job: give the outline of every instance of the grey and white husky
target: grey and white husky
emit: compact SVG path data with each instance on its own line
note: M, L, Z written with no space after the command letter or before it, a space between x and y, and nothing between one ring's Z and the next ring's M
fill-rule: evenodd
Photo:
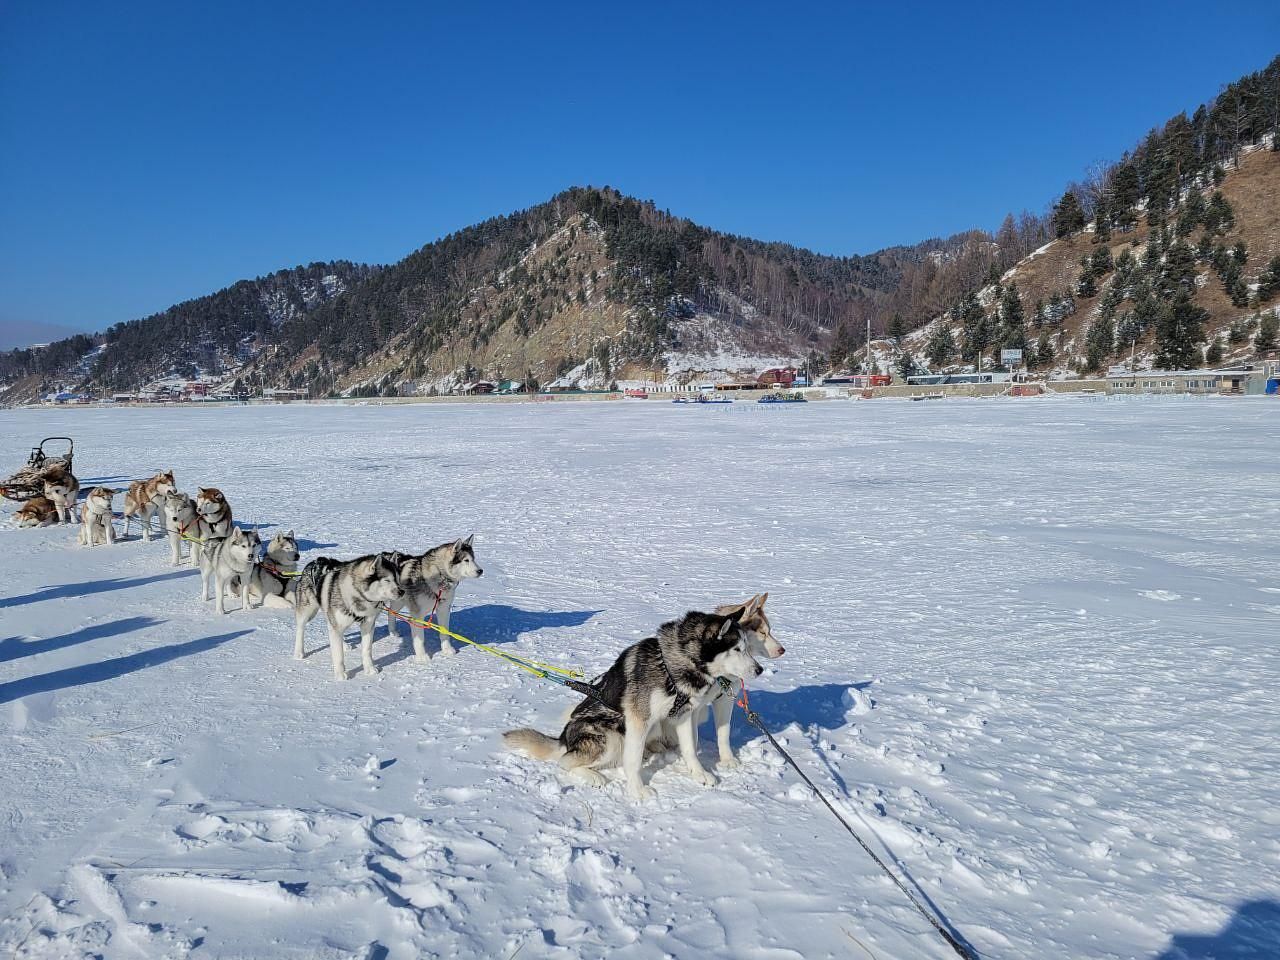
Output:
M182 562L183 534L197 536L197 515L195 505L190 496L186 493L174 491L165 495L161 509L164 528L170 544L172 566L179 566Z
M304 629L320 610L325 613L329 632L329 643L335 677L341 680L347 679L342 634L351 625L358 624L360 629L362 662L365 672L371 675L380 672L371 658L374 624L384 605L396 603L401 593L397 564L393 554L379 553L344 561L323 557L311 561L303 569L292 598L295 612L295 658L304 658Z
M255 564L248 580L245 602L246 606L252 607L255 599L262 605L267 597L284 597L296 578L285 575L295 573L300 555L294 530L275 534L266 546L263 559Z
M449 629L451 611L457 587L461 581L482 576L483 571L476 562L473 545L474 534L464 539L442 544L420 555L393 554L401 586L401 598L387 605L395 610L405 609L417 620L434 610L435 620L444 630ZM416 660L422 662L429 660L425 645L425 628L410 624ZM441 634L441 655L451 656L455 650L448 635ZM395 616L388 615L388 634L399 638Z
M727 616L692 611L678 619L662 624L655 635L627 648L594 686L598 698L586 697L574 710L557 739L528 728L510 731L503 735L506 746L541 760L553 760L573 776L597 787L607 782L598 770L622 764L629 794L638 801L654 795L641 776L646 744L655 727L666 720L674 723L687 773L697 782L710 787L716 778L702 767L696 753L694 722L719 689L718 678L754 678L763 670L748 651L738 612Z
M202 590L202 599L209 600L209 584L213 582L216 613L225 614L224 592L239 582L242 596L248 594L242 587L247 582L257 558L260 547L260 539L256 531L233 528L228 536L210 538L205 541L199 559Z

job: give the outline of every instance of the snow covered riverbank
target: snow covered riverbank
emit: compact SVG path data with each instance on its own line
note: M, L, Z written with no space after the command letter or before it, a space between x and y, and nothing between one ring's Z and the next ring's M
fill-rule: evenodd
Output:
M1266 401L1015 401L822 403L772 410L639 404L0 411L0 473L16 468L43 435L75 435L79 476L113 485L172 466L181 488L220 486L241 522L297 530L307 557L423 547L474 531L484 579L460 589L454 628L469 636L593 672L674 614L768 590L775 631L788 650L753 688L752 703L887 858L899 866L986 958L1266 956L1280 939L1279 497L1280 406ZM947 948L745 724L734 729L744 764L705 790L662 759L651 768L658 801L637 807L621 791L570 786L550 767L502 753L498 734L513 725L555 730L571 698L472 650L421 667L387 638L374 649L383 674L334 683L325 653L291 660L292 624L276 610L215 616L193 571L169 568L163 542L80 549L67 529L0 529L0 951L20 956L363 957L721 957L725 958L948 957Z

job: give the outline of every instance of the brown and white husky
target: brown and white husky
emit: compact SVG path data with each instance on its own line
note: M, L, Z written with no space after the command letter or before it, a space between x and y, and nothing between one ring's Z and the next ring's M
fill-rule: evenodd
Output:
M46 471L43 475L44 496L53 503L60 523L75 523L75 505L79 496L80 485L75 476L63 467L56 467Z
M43 496L38 496L26 501L15 513L15 521L18 527L38 527L53 524L58 518L57 508L51 500Z
M163 522L162 511L165 495L176 490L173 470L159 473L147 480L136 480L131 482L126 493L122 512L125 523L123 535L128 536L131 520L136 516L141 520L143 540L150 541L152 532L151 519L153 515L160 514Z

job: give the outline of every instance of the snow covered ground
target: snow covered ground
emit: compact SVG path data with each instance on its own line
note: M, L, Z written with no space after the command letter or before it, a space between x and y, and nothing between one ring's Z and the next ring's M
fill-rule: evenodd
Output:
M182 487L220 486L242 522L296 529L309 556L424 547L474 531L485 578L461 588L454 628L473 637L594 672L668 616L764 591L786 654L753 686L752 703L867 838L986 958L1267 958L1280 953L1280 549L1277 481L1280 405L1263 400L832 402L774 408L649 403L0 411L0 466L7 473L42 435L74 434L79 476L116 485L171 465ZM502 753L499 732L523 724L554 732L571 698L472 649L420 667L392 640L376 644L382 675L334 682L316 621L305 662L291 659L291 623L275 610L217 616L197 599L198 575L169 567L161 541L79 549L66 529L0 531L0 954L19 957L482 958L944 958L951 952L745 724L734 728L744 763L709 790L691 783L671 757L650 764L658 800L637 807L615 782L603 791L565 784L552 767Z

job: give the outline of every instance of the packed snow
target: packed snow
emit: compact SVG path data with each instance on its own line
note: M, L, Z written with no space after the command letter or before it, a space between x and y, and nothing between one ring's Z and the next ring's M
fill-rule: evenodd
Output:
M470 638L593 673L670 616L766 591L775 632L788 650L750 689L751 704L875 851L984 958L1274 958L1280 942L1279 500L1276 493L1280 408L1267 400L1041 400L835 401L783 407L682 407L662 402L0 411L0 471L16 468L41 436L74 435L81 481L115 486L172 466L181 488L221 487L239 519L265 534L294 527L307 557L423 548L473 532L484 577L461 586L452 626ZM378 626L380 676L334 681L319 620L308 630L308 658L292 659L292 619L277 609L215 615L192 568L171 568L163 540L81 548L68 528L0 528L0 954L13 957L492 958L946 958L951 951L740 715L733 733L742 764L709 789L692 783L673 754L649 762L656 801L633 804L616 780L603 790L570 784L551 766L503 752L500 732L527 724L554 733L572 697L471 648L422 666ZM711 770L716 748L705 727L701 752Z

